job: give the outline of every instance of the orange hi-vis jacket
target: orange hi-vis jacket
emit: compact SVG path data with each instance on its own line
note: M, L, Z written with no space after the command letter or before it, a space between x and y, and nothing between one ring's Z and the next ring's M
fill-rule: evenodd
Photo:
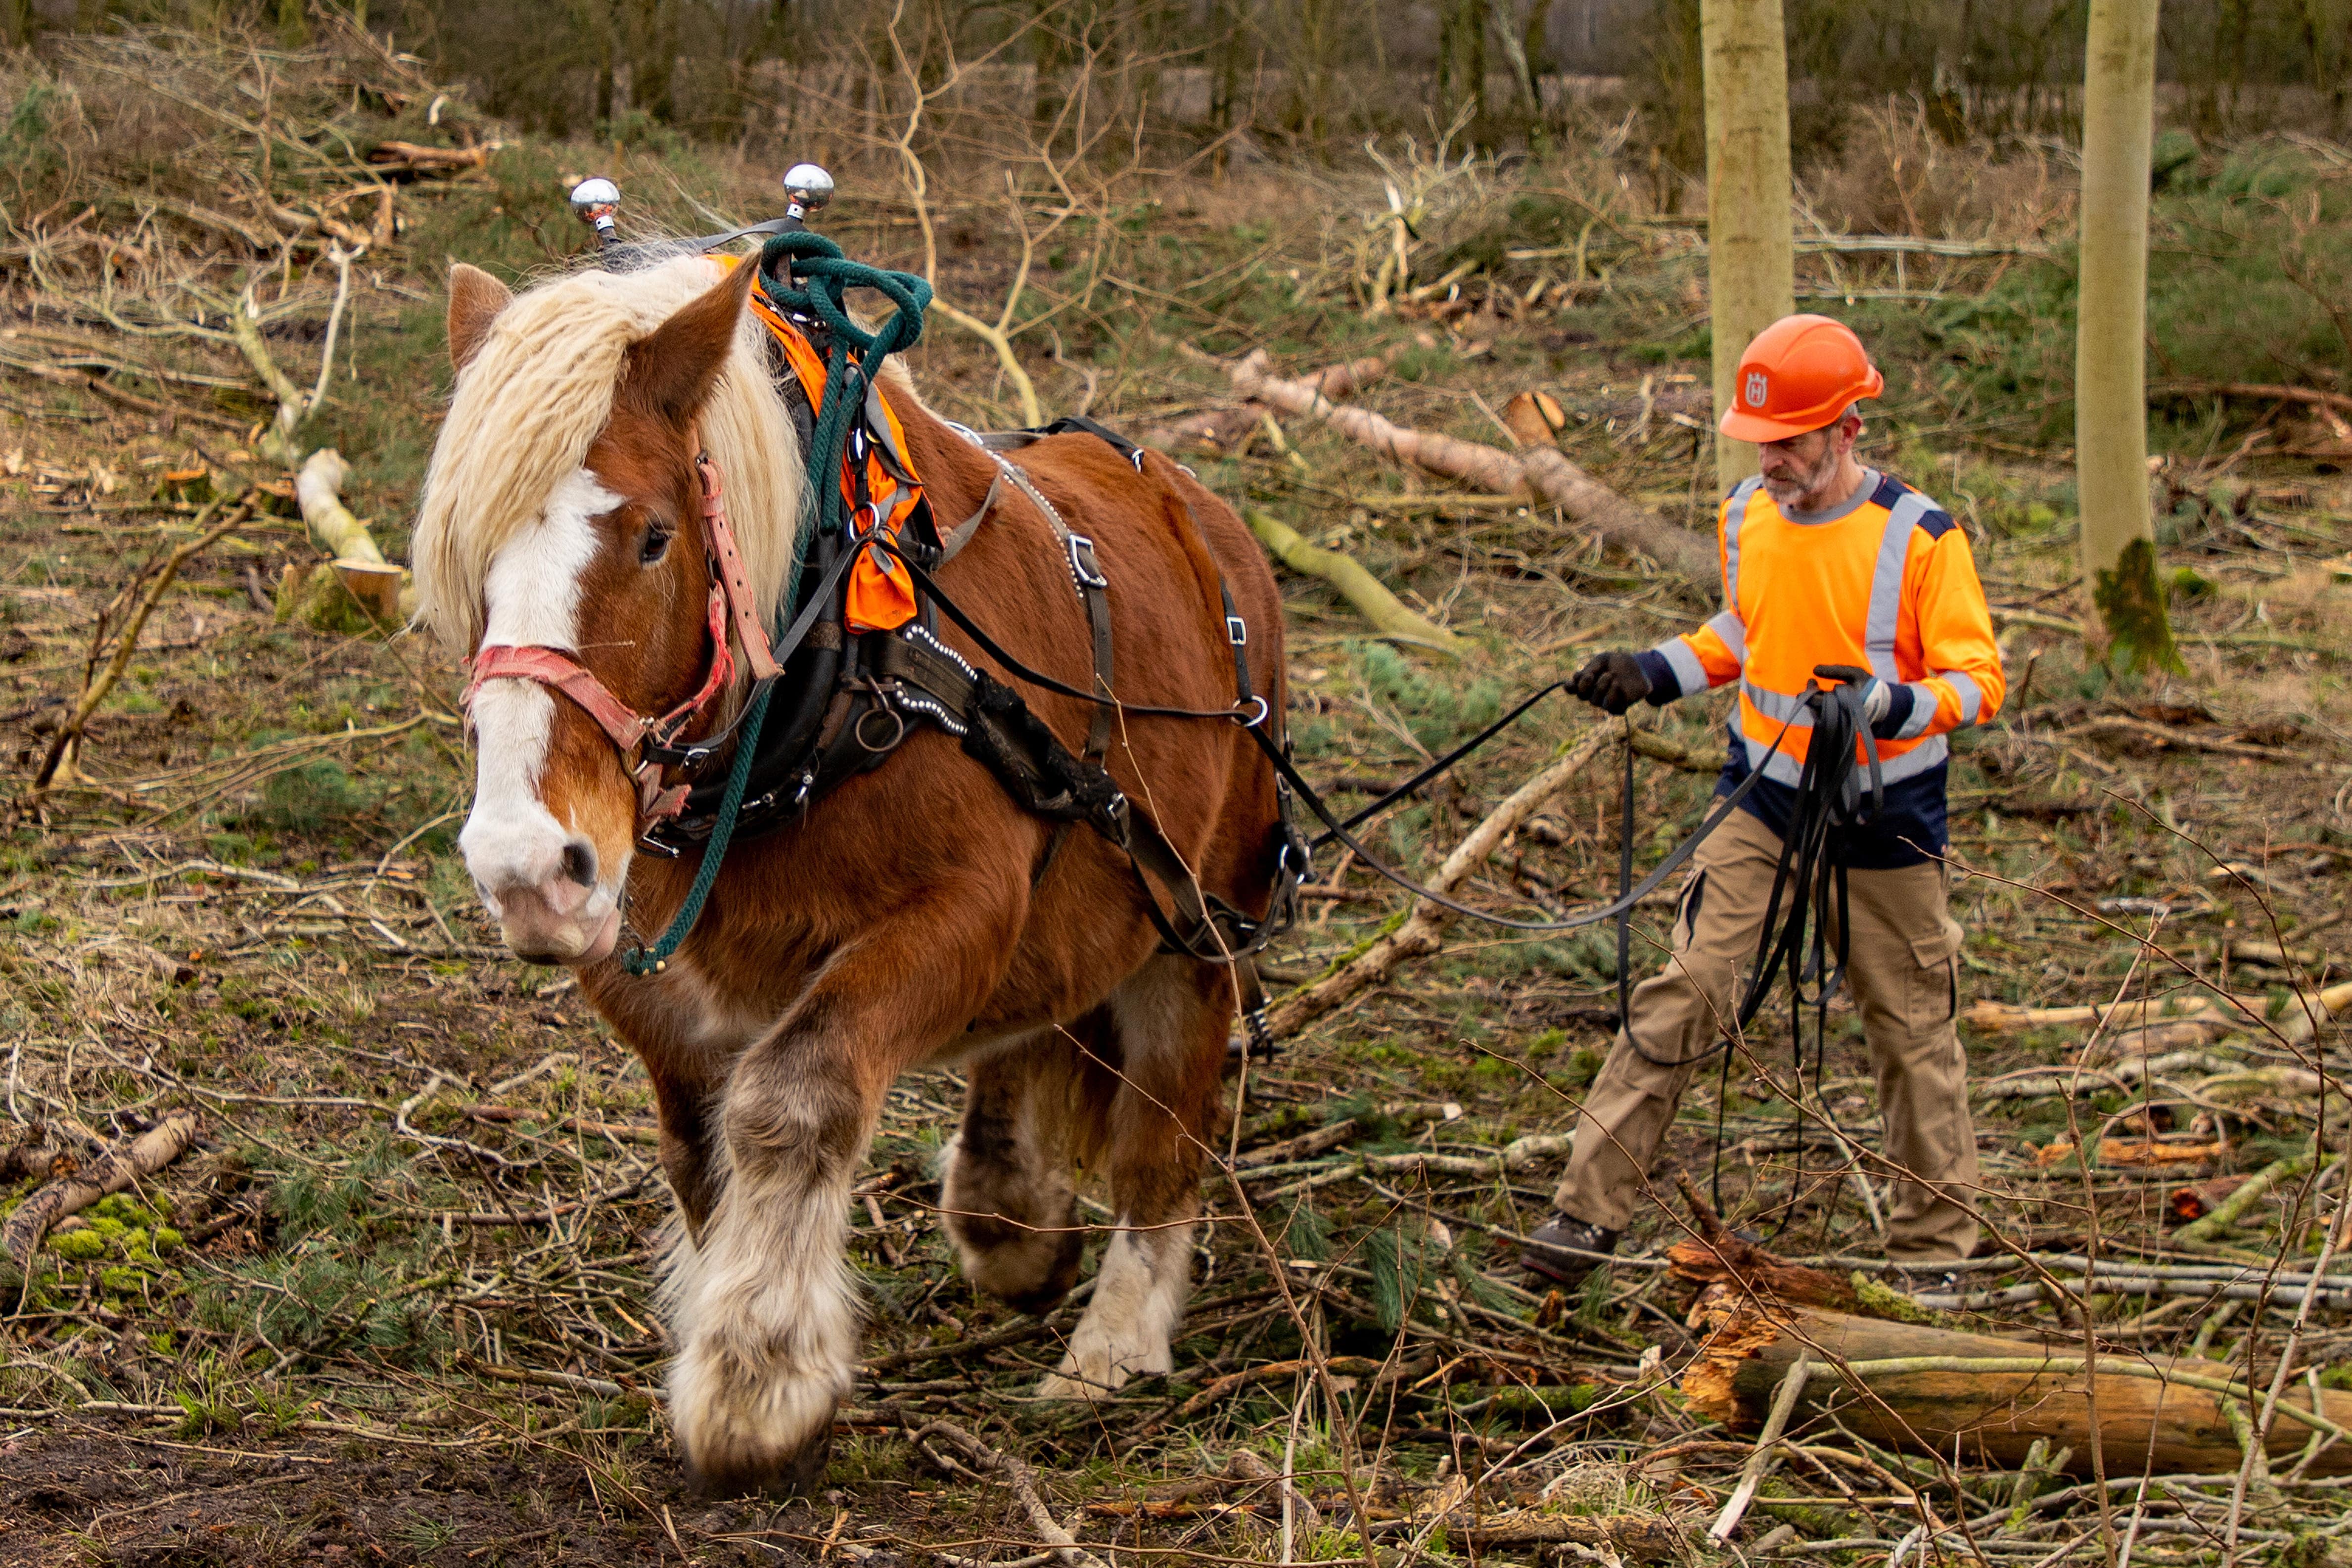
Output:
M1729 779L1761 766L1769 783L1795 786L1807 753L1811 715L1801 699L1817 664L1864 667L1891 687L1889 710L1873 728L1890 806L1931 789L1935 798L1912 841L1940 850L1944 842L1942 785L1951 731L1992 719L2005 696L2005 679L1987 604L1966 536L1949 515L1901 480L1871 472L1854 500L1821 515L1784 513L1756 478L1745 481L1723 501L1718 522L1725 608L1703 626L1640 656L1657 702L1739 681Z

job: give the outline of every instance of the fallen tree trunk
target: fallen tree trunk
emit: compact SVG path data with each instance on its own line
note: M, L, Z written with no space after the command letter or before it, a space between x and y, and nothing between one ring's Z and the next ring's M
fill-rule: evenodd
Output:
M1292 528L1255 507L1244 508L1244 521L1270 553L1290 570L1324 580L1343 595L1383 637L1458 658L1468 649L1463 639L1407 608L1375 575L1349 554L1311 545Z
M15 1210L0 1231L0 1253L29 1271L32 1259L53 1224L163 1168L184 1152L194 1136L199 1119L194 1109L169 1111L155 1126L134 1140L107 1151L80 1170L36 1191Z
M1720 573L1715 552L1703 540L1616 494L1549 446L1529 447L1517 456L1493 447L1402 426L1363 408L1336 405L1311 384L1271 375L1261 350L1227 368L1234 384L1245 395L1297 416L1318 418L1392 460L1425 468L1490 492L1507 492L1524 484L1544 502L1559 506L1610 544L1649 558L1701 585L1712 584Z
M1171 453L1196 447L1221 453L1262 419L1266 405L1248 399L1230 405L1211 408L1173 422L1146 429L1138 439L1144 445ZM1331 399L1345 397L1387 374L1402 345L1382 353L1328 366L1301 380Z
M1399 925L1374 940L1366 949L1323 976L1283 998L1268 1010L1268 1027L1276 1038L1290 1035L1328 1013L1368 986L1385 979L1403 962L1438 951L1451 910L1423 899ZM1563 785L1621 733L1615 725L1599 722L1563 754L1507 798L1461 841L1425 885L1433 891L1451 896L1512 832L1540 810Z
M1761 1428L1778 1388L1800 1354L1821 1363L1810 1374L1793 1418L1799 1422L1833 1410L1846 1428L1877 1444L2003 1469L2019 1468L2037 1439L2071 1448L2070 1469L2090 1475L2094 1425L2108 1473L2226 1473L2243 1458L2224 1404L2259 1400L2263 1390L2201 1359L2163 1363L2115 1354L2100 1356L2092 1379L2074 1346L1971 1334L1795 1306L1763 1306L1724 1287L1712 1287L1692 1315L1709 1335L1681 1380L1681 1391L1695 1412L1746 1432ZM2317 1432L2331 1434L2352 1423L2352 1394L2325 1391L2315 1414L2308 1389L2283 1397L2267 1450L2281 1458L2299 1453ZM2339 1441L2320 1450L2306 1474L2352 1475L2352 1443Z
M2139 1000L2116 1005L2028 1008L1990 1001L1974 1003L1962 1017L1980 1029L1995 1030L2101 1023L2110 1031L2148 1031L2147 1037L2122 1043L2120 1035L2109 1034L2105 1061L2126 1055L2126 1043L2135 1051L2198 1043L2231 1033L2270 1035L2291 1046L2313 1039L2318 1025L2352 1009L2352 983L2342 983L2314 993L2300 992L2275 1020L2269 1018L2270 1000L2267 996L2230 997L2199 996L2183 1001Z

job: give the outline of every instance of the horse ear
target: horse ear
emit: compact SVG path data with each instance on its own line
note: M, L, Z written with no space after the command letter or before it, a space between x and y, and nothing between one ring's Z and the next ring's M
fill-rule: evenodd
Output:
M700 409L732 349L735 332L756 273L756 265L748 259L733 268L725 279L674 313L651 334L630 348L625 386L635 402L681 424Z
M488 272L460 261L450 268L447 315L447 340L454 369L461 371L473 360L486 339L495 317L511 301L511 292Z

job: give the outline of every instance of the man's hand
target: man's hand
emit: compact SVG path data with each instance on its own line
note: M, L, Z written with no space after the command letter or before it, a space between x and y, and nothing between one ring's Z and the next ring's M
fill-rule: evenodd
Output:
M1889 712L1893 699L1894 688L1860 667L1823 664L1815 667L1814 673L1817 678L1837 680L1853 688L1858 695L1864 724L1874 731Z
M1620 715L1650 695L1653 687L1634 654L1623 651L1611 651L1594 655L1577 672L1570 682L1570 690L1580 700L1599 707L1611 715Z

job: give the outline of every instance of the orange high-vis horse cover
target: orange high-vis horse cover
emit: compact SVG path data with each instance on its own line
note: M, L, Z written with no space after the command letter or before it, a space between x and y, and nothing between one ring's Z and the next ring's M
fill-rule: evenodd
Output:
M839 480L856 527L893 543L925 497L908 454L903 427L877 386L868 383L859 423L865 434L863 460L845 451ZM851 632L894 631L917 615L914 581L901 560L870 543L852 564L845 581L845 619ZM825 363L802 331L755 290L750 308L778 342L814 410L823 408L827 378Z
M1992 719L2005 697L2005 679L1989 611L1966 536L1949 515L1898 479L1875 475L1854 500L1821 516L1785 515L1756 478L1745 481L1724 501L1718 517L1725 609L1701 626L1651 650L1671 668L1683 695L1740 681L1738 731L1750 765L1784 785L1798 784L1810 737L1811 712L1801 699L1817 664L1864 667L1896 689L1877 747L1887 784L1928 772L1947 759L1948 732Z

